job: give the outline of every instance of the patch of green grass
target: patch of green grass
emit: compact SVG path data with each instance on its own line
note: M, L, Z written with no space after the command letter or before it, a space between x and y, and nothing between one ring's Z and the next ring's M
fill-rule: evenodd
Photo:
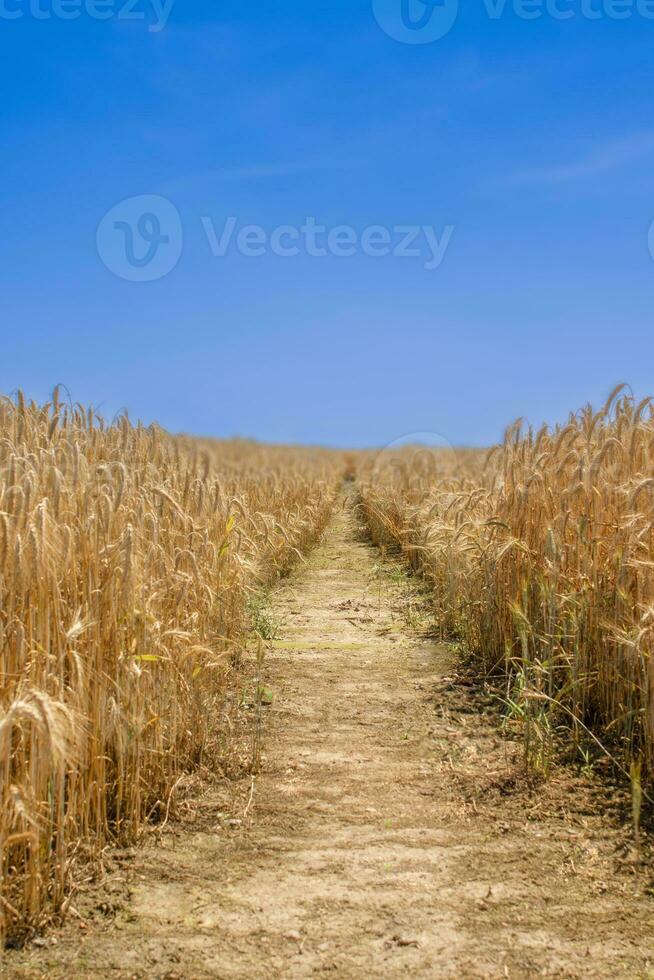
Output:
M262 591L250 596L247 605L251 631L266 641L278 640L281 634L282 622L272 611L270 603L270 597L268 591Z
M344 642L328 641L323 640L317 641L302 640L298 641L276 639L272 641L271 646L277 649L302 651L319 649L322 650L335 650L352 651L371 650L371 643Z
M251 709L255 708L259 705L264 706L270 706L274 701L275 696L273 690L260 682L258 682L253 685L244 687L239 698L239 707L247 709Z

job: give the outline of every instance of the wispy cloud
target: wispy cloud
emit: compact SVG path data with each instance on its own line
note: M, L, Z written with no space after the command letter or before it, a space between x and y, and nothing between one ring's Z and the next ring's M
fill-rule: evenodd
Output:
M538 184L552 184L588 178L616 169L631 163L654 155L654 133L646 132L607 141L592 147L584 154L574 160L545 167L522 171L512 174L509 179L511 183Z
M265 163L259 162L230 167L221 167L208 169L198 173L182 175L167 181L162 189L164 193L178 192L212 183L265 180L281 176L290 176L311 172L317 169L323 169L330 164L324 156L280 162Z

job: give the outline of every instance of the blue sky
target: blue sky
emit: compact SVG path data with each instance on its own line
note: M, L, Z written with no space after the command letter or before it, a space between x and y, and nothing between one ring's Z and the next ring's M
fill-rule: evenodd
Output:
M629 18L585 16L580 0L558 0L574 17L526 20L509 0L499 16L491 18L483 0L466 0L447 35L430 43L399 43L380 27L371 0L177 1L160 31L149 0L137 0L134 20L116 16L126 0L115 0L112 17L99 21L83 6L75 20L62 20L44 0L3 0L0 9L22 15L0 19L3 233L0 240L3 302L0 391L23 390L41 400L61 381L78 401L95 404L110 418L118 409L176 431L346 445L383 444L411 432L435 431L454 444L488 444L517 416L556 421L588 400L598 404L618 381L628 381L638 396L654 392L654 261L647 246L654 214L654 22L632 8ZM330 229L346 224L359 236L371 225L388 229L412 225L453 230L440 266L426 270L423 256L325 255L244 255L232 246L224 256L213 256L205 229L207 221L219 234L228 216L270 234L281 225L299 229L308 217ZM180 255L171 271L152 281L129 281L106 266L97 230L105 214L124 200L146 195L166 198L180 217Z

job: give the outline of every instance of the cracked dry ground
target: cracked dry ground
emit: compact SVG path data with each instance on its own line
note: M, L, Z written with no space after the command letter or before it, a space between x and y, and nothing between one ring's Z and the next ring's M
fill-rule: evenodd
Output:
M600 788L560 768L546 785L530 790L521 774L519 744L499 738L496 718L483 697L455 678L451 652L422 633L415 584L398 574L361 535L350 495L344 495L323 541L304 567L275 591L275 613L284 625L266 660L266 681L276 696L265 714L264 763L251 799L249 779L234 800L231 822L210 790L199 801L196 823L163 834L157 844L138 850L105 881L106 893L130 896L107 916L81 923L72 917L64 928L5 960L4 975L23 977L253 978L266 977L646 977L654 960L647 872L627 855L625 831L608 811Z

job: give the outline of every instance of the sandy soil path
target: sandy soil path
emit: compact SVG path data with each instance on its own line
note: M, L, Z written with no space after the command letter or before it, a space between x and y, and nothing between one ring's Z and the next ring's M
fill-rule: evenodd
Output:
M80 930L75 921L40 947L9 957L7 975L26 977L288 978L449 977L653 977L652 900L644 893L647 880L624 851L624 836L607 815L598 816L586 785L565 772L531 793L520 776L519 747L500 738L483 700L452 679L451 653L421 633L420 602L408 581L361 536L350 496L345 495L324 541L300 573L276 590L274 614L283 624L266 662L266 681L275 697L266 712L263 769L251 800L245 792L246 819L226 821L208 796L197 828L179 832L132 858L128 871L118 871L112 888L130 896L126 907L118 901L115 913Z

